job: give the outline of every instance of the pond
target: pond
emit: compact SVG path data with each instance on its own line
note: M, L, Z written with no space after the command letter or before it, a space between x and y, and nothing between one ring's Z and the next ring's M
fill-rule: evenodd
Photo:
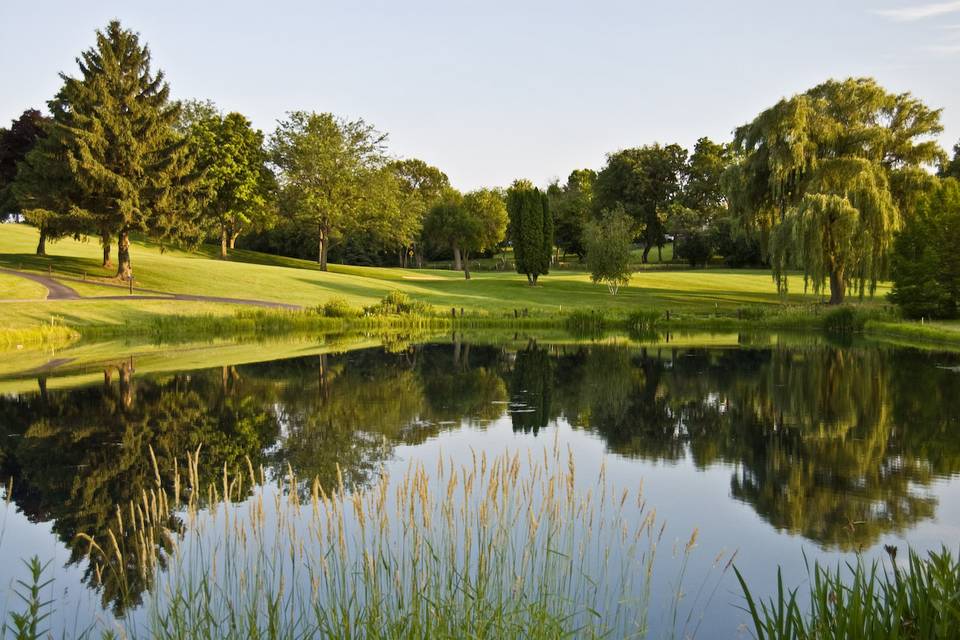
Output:
M225 469L264 469L253 476L273 488L249 486L239 500L309 488L312 477L323 487L358 492L417 467L476 465L477 455L536 460L558 450L562 467L576 465L576 483L586 491L602 482L642 494L643 508L616 511L615 524L632 527L653 510L663 530L648 607L651 638L674 632L708 638L746 636L740 589L728 564L730 558L758 593L771 594L779 564L789 585L805 583L804 558L832 563L862 554L879 559L884 544L925 550L960 544L960 355L864 342L840 344L815 336L743 336L733 345L698 345L696 340L656 344L552 343L532 338L498 342L449 336L433 341L269 360L269 348L259 362L160 372L139 371L136 356L60 372L59 367L7 378L0 402L0 469L9 505L0 507L0 609L16 609L13 582L27 575L17 559L35 556L49 562L50 596L57 604L48 623L55 635L145 617L147 580L113 588L85 558L90 546L78 534L105 541L120 509L139 501L158 479L169 485L174 462L201 451L197 473L216 486ZM680 589L684 595L678 622L667 605ZM624 577L610 574L610 590L622 589Z

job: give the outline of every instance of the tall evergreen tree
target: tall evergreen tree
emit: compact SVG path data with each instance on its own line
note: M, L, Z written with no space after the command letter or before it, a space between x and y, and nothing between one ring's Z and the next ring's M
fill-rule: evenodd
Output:
M507 191L507 209L509 217L509 229L517 272L526 275L530 285L535 286L540 275L548 274L553 246L554 226L547 195L536 188L528 180L516 180Z
M186 137L175 132L181 106L169 100L169 87L162 71L152 72L150 51L135 32L123 28L118 21L112 21L105 29L96 33L96 44L77 59L80 72L78 78L62 74L63 86L49 105L53 120L50 136L61 149L69 171L75 196L69 213L100 234L105 244L112 235L118 240L118 277L125 280L131 278L130 233L144 231L162 242L195 236L197 230L194 220L187 218L184 212L190 211L196 183Z
M732 209L746 223L760 230L768 240L768 248L779 290L786 292L788 268L800 266L818 294L829 279L830 304L843 303L848 287L855 286L861 295L884 275L893 235L931 178L927 169L942 159L943 153L933 137L941 131L940 110L932 110L909 94L889 94L872 79L830 80L804 93L779 102L736 131L733 148L740 158L725 177Z

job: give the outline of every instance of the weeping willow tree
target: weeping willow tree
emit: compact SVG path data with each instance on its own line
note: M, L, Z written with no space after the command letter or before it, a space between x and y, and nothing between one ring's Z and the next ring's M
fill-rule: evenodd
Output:
M871 79L849 79L841 81L831 80L804 93L783 100L735 131L734 148L739 158L724 178L732 211L763 237L779 292L786 293L788 269L802 268L805 283L819 295L829 281L830 304L842 304L848 289L873 292L878 280L884 277L893 236L930 177L930 171L942 157L942 150L933 138L941 131L940 111L930 109L909 94L890 94Z

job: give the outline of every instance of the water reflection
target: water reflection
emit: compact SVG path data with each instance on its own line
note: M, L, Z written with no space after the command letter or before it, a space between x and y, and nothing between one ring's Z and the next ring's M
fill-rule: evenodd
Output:
M175 463L200 448L209 482L225 468L246 469L247 461L283 476L289 467L301 478L318 477L324 485L369 483L399 444L415 445L447 428L480 427L508 413L515 431L536 434L559 418L602 438L610 452L640 461L667 463L689 460L698 468L731 465L730 493L778 530L801 535L827 548L851 549L872 544L884 533L898 532L935 515L938 504L924 488L935 478L960 473L960 375L941 367L947 357L906 349L820 344L741 349L671 348L647 349L606 346L546 346L532 342L517 350L473 344L454 338L450 343L421 345L390 352L377 349L159 376L137 375L135 362L125 361L105 367L102 384L69 390L50 390L40 377L36 392L0 398L0 473L14 482L13 501L33 521L52 521L55 534L73 550L72 562L80 559L87 546L76 542L79 533L103 540L115 521L116 510L138 500L156 483L151 447L166 485ZM117 586L106 579L102 599L117 610L136 602L144 584ZM155 542L161 553L179 527L173 511L162 520ZM120 541L121 549L133 548L137 541ZM94 584L93 568L85 580Z

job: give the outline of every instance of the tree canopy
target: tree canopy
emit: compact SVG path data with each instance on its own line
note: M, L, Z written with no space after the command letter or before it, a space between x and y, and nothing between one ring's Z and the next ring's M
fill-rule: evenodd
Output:
M450 248L453 253L455 270L463 269L466 280L470 279L469 262L471 254L496 247L504 239L507 226L507 214L502 193L491 189L481 189L470 192L464 196L449 188L441 200L431 208L424 220L423 234L432 244Z
M630 232L633 220L620 208L604 213L599 220L587 222L584 229L583 239L586 261L591 273L591 280L595 283L606 284L611 294L616 295L620 287L628 285L631 273L630 264L631 249Z
M202 172L201 186L203 195L202 206L203 222L220 238L220 258L227 258L228 247L233 248L240 233L251 226L264 226L272 216L271 198L275 185L275 178L266 165L263 133L253 128L249 120L241 114L234 112L224 115L215 111L206 113L190 124L188 134L198 167Z
M539 276L549 273L553 244L554 225L547 195L525 180L516 180L507 191L506 205L509 217L509 234L513 247L515 263L517 272L526 275L530 285L535 286Z
M739 217L764 233L779 289L786 292L788 269L795 266L804 270L805 279L818 294L829 278L832 305L843 302L847 288L854 285L862 295L866 286L872 289L885 272L892 239L917 192L927 181L926 169L941 159L942 151L931 137L940 132L939 111L930 109L909 94L890 94L871 79L849 79L841 81L830 80L804 93L783 100L735 131L734 148L740 159L725 178L731 206Z
M20 117L13 121L9 129L0 128L0 221L6 215L20 212L21 208L14 194L13 185L16 178L19 164L25 160L26 156L46 134L47 119L37 109L28 109L22 113Z
M625 149L608 155L606 165L598 174L594 185L593 208L596 213L621 206L634 220L634 234L644 245L642 260L646 264L651 248L664 245L666 208L681 195L687 159L687 151L677 143L664 146L656 144L637 148Z
M96 46L82 53L78 61L80 75L76 78L62 73L63 86L49 105L53 120L50 137L63 148L71 179L74 184L71 214L81 216L104 235L113 234L118 238L118 278L129 279L132 274L129 246L129 232L141 230L163 241L195 236L196 228L186 214L192 208L196 180L186 138L175 131L180 106L169 99L170 90L162 71L152 72L150 48L141 43L137 33L123 28L118 21L112 21L105 30L96 32Z
M425 216L432 206L439 202L450 185L449 178L441 170L418 159L403 159L391 162L390 167L397 179L399 194L399 207L402 214L397 234L397 239L400 246L400 266L406 266L410 252L415 254L418 265L422 265L422 251L416 249L420 240Z
M376 209L379 203L372 198L370 187L383 177L382 170L387 163L385 152L386 135L361 119L350 121L325 113L299 111L290 113L286 119L279 122L269 144L272 160L280 171L281 205L287 214L302 224L311 225L316 229L318 265L325 271L327 267L327 253L331 242L358 228L365 214Z
M547 190L549 204L554 220L554 237L556 245L565 253L573 253L582 259L585 253L582 239L585 225L590 219L592 211L593 187L596 177L596 172L590 169L578 169L570 173L565 184L552 183Z
M953 178L946 178L933 190L920 199L915 215L907 221L903 230L896 236L891 263L892 288L890 299L901 307L907 316L915 318L956 318L960 313L960 245L960 182Z

